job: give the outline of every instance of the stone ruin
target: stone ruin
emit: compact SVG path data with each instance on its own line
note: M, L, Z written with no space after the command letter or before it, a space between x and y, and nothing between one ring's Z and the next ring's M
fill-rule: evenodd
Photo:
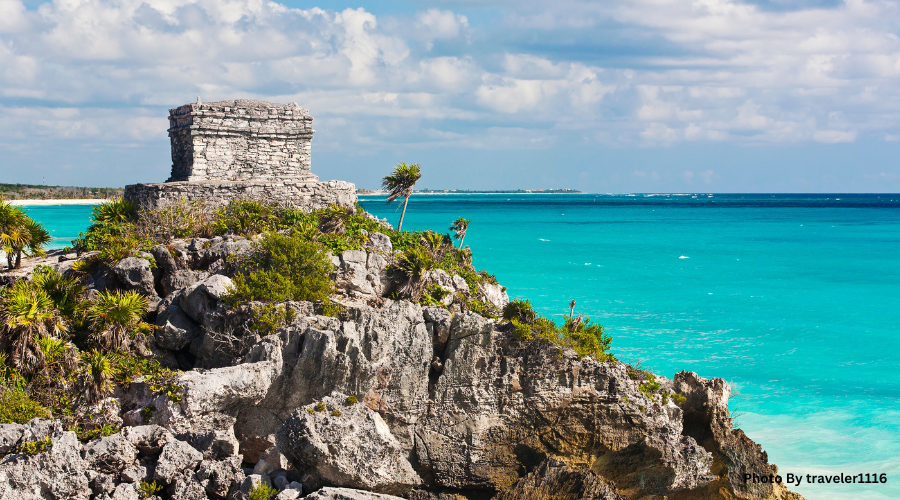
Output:
M284 104L242 99L204 103L198 102L170 109L168 131L171 142L172 170L170 178L165 183L128 185L125 189L125 198L136 203L140 209L154 208L182 198L190 200L201 199L210 207L217 208L239 198L273 201L305 210L321 208L334 204L351 206L357 201L355 185L344 181L320 182L311 170L312 118L307 110L294 103Z

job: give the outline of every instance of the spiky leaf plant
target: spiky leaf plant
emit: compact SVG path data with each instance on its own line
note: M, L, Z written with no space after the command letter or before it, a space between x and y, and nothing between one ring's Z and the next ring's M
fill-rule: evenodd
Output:
M135 291L120 292L105 291L99 293L95 301L87 310L87 315L93 327L98 343L106 350L114 350L120 347L127 333L141 325L141 321L146 311L147 303L145 298Z
M402 231L402 224L404 219L409 197L412 194L414 186L421 177L421 169L419 165L414 163L410 165L403 163L399 163L390 175L383 177L382 182L382 186L388 193L387 203L391 203L398 198L404 198L404 203L403 208L398 226L398 231Z

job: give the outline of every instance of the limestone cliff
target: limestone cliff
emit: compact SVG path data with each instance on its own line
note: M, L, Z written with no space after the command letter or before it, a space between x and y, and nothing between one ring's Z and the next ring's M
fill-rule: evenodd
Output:
M510 332L509 325L473 313L387 298L393 279L387 267L393 257L388 237L372 233L366 250L351 250L334 257L340 301L346 309L337 317L318 315L314 303L284 302L294 313L290 322L268 336L257 335L250 322L250 306L232 310L219 300L230 281L224 257L249 250L249 241L238 237L173 242L153 251L159 270L143 273L144 259L119 263L117 272L92 277L93 287L136 289L159 295L153 314L159 327L146 346L168 365L186 370L176 379L183 396L175 399L139 380L104 404L106 418L124 425L122 432L82 445L56 424L37 420L28 425L0 425L0 497L5 498L138 498L141 481L158 481L162 499L247 498L254 485L265 483L278 487L281 500L308 494L315 499L457 498L510 500L541 499L800 499L779 485L743 483L743 472L766 475L777 471L760 447L733 426L727 410L730 389L725 381L682 371L671 380L643 372L618 361L601 362L542 341L523 342ZM16 452L21 443L50 436L53 448L30 457ZM479 299L502 307L508 298L499 284L479 287ZM473 293L453 276L431 272L428 281L459 293ZM72 263L66 260L55 265L64 272Z

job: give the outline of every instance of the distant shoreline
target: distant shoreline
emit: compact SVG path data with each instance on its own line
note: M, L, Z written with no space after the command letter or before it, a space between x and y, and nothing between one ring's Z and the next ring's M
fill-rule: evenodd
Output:
M417 196L422 195L503 195L509 195L513 194L518 195L542 195L589 194L591 193L575 192L518 192L510 191L508 192L428 192L415 192L412 194ZM357 196L385 196L387 192L373 192L371 193L357 193Z
M23 200L8 200L9 205L24 206L41 206L64 205L97 205L111 200L107 199L51 199L33 200L25 199Z

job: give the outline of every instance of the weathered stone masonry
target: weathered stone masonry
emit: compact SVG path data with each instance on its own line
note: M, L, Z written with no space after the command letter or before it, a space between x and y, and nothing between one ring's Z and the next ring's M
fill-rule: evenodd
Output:
M171 177L164 183L126 186L125 197L143 208L155 207L180 198L201 199L213 206L221 206L236 198L262 198L309 210L334 204L351 205L356 201L355 185L342 181L319 182L311 170L312 118L307 110L295 104L282 104L253 100L235 100L183 105L170 111L170 136L173 162Z

